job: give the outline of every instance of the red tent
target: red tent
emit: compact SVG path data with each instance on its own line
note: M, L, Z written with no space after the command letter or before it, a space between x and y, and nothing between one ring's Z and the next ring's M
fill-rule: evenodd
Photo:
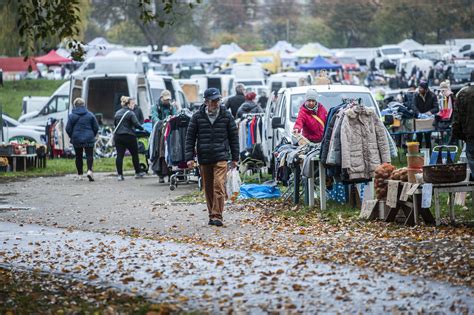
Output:
M38 57L34 58L37 63L42 63L49 66L50 65L57 65L71 62L72 60L68 58L65 58L57 54L55 50L51 50L48 54Z
M38 70L37 69L35 62L34 64L33 58L29 58L25 61L24 62L24 57L8 57L4 58L0 58L0 69L2 69L4 73L9 72L27 72L29 67L30 65L32 69L34 71Z

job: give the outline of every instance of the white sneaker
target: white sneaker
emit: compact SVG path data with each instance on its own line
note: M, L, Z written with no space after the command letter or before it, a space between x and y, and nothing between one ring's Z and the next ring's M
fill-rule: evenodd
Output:
M124 181L124 176L122 175L118 175L117 180L120 181Z
M74 180L75 181L82 181L83 179L83 175L75 175Z
M94 173L90 170L88 170L87 173L87 177L91 182L94 181L93 174Z

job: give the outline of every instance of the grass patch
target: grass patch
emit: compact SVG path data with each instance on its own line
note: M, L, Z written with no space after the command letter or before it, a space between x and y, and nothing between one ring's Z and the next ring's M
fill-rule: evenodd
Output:
M21 113L22 105L22 100L24 96L51 96L55 90L61 86L66 81L58 80L51 80L41 79L39 80L29 80L9 81L5 81L3 87L0 87L0 106L2 104L3 112L16 119L18 119Z
M0 173L0 178L5 177L5 178L24 177L53 176L57 176L69 174L76 174L75 159L62 159L57 159L47 160L47 168L40 168L32 169L25 171ZM115 158L103 158L99 159L94 159L94 172L116 172L115 162ZM127 157L124 160L124 170L133 170L133 164L131 158ZM84 159L84 171L86 171L86 162Z
M204 194L204 190L197 190L188 194L179 196L173 200L174 202L193 203L206 203L205 197Z

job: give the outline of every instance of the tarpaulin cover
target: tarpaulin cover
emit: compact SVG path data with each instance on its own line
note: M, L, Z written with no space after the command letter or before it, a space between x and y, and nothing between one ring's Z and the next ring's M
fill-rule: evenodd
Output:
M255 198L258 199L273 198L277 198L281 196L281 192L280 192L279 188L273 185L259 184L245 184L241 185L239 199Z

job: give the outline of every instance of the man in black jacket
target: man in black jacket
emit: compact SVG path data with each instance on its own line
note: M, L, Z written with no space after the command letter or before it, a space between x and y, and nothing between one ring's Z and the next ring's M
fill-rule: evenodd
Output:
M204 103L199 110L192 117L189 124L186 136L185 152L187 164L189 168L194 168L194 149L196 145L198 161L200 165L200 170L210 219L208 225L222 226L222 215L226 196L225 185L227 170L227 162L229 159L229 150L231 154L231 167L236 168L239 156L239 143L237 127L234 119L231 114L225 107L220 105L221 99L220 91L215 88L209 88L204 93Z
M237 112L239 108L245 101L245 96L244 94L245 90L245 86L242 84L237 84L236 89L235 87L236 93L237 94L233 96L228 99L226 103L226 108L231 110L233 117L236 118Z
M439 111L439 107L437 98L436 94L429 89L427 82L423 81L419 84L418 93L415 94L413 101L414 109L416 114L420 114L434 115ZM426 132L417 134L417 139L421 146L424 134L425 141L428 148L431 149L431 132Z
M461 89L456 96L457 101L454 108L452 131L453 136L466 142L466 154L470 170L471 170L471 180L474 180L474 85L470 85Z

